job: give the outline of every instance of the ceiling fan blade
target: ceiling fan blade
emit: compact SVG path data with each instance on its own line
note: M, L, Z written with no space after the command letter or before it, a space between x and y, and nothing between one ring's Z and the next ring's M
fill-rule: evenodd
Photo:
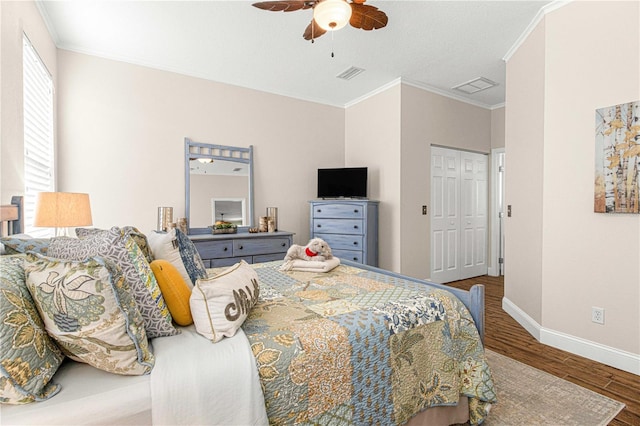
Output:
M350 20L351 26L365 30L370 30L383 28L387 25L388 19L387 15L376 7L373 6L355 3L351 3L352 13Z
M307 40L311 40L319 37L326 33L326 30L323 29L312 19L311 23L308 25L303 35L304 39Z
M289 12L303 9L307 9L312 8L316 1L289 0L285 0L283 1L266 1L254 3L252 5L260 9L271 11L280 11Z

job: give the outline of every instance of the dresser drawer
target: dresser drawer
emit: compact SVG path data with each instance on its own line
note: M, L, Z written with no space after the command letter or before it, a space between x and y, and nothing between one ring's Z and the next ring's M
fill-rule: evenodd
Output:
M332 204L319 204L313 206L313 217L318 218L334 218L357 219L364 217L364 208L360 205L352 204Z
M193 242L196 248L202 259L222 258L231 257L233 256L232 251L232 241L205 241L203 242Z
M342 259L349 260L360 263L363 263L363 253L360 251L347 250L343 250L337 249L339 250L332 250L332 254L336 257Z
M233 256L244 256L265 254L278 253L285 253L289 247L289 239L285 238L271 238L267 239L244 239L233 240Z
M320 233L345 234L363 235L364 226L362 220L354 219L342 219L338 220L332 219L314 219L313 222L314 235Z
M332 250L336 249L357 250L362 250L364 237L361 235L350 235L317 233L314 236L322 239L328 243Z

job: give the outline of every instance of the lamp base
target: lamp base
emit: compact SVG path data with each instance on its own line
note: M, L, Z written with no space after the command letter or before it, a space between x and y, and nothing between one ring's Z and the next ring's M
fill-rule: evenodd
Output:
M72 236L68 227L56 227L55 230L55 237L72 237Z

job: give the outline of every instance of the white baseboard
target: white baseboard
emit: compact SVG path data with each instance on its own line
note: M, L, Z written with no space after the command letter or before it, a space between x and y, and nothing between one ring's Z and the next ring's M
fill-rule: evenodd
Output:
M506 297L503 297L502 304L503 309L530 333L537 340L541 343L590 359L640 376L640 355L614 348L584 339L553 330L542 327L534 320Z
M540 334L541 326L532 318L511 301L505 297L503 297L502 302L502 308L513 318L522 326L524 327L527 332L533 336L536 340L540 341Z
M495 276L499 276L498 269L491 266L489 267L488 268L487 275L497 277Z

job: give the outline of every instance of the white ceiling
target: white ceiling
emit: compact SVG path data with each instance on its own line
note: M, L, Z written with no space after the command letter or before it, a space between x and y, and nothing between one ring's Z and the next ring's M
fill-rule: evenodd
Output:
M327 33L313 43L303 40L302 35L312 16L311 9L285 13L264 11L250 5L254 2L236 0L222 1L127 1L68 0L36 2L58 48L142 65L225 83L335 106L347 106L399 80L484 107L496 107L505 101L505 64L503 59L548 1L410 1L367 1L385 12L390 20L387 27L372 32L347 27L332 34ZM451 88L480 76L498 83L498 86L468 96ZM335 77L352 65L366 71L347 82Z

